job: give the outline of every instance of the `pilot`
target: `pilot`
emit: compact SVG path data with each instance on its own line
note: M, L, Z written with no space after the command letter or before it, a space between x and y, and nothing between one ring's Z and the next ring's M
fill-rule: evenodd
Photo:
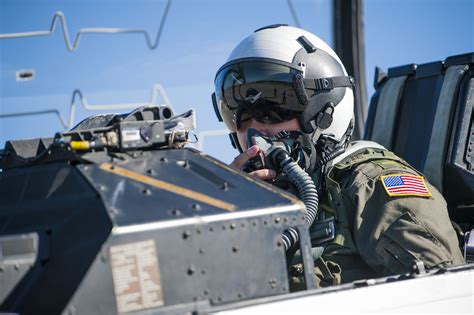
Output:
M308 224L312 240L315 278L319 287L383 276L405 273L418 269L431 269L463 264L464 260L458 245L458 240L449 218L444 198L426 179L423 175L403 160L377 143L366 141L350 141L353 126L354 82L333 50L317 36L305 30L285 25L272 25L257 30L237 45L226 62L217 72L215 80L214 108L219 119L223 120L229 130L233 145L241 152L230 165L234 168L247 171L252 176L291 190L292 184L284 185L285 172L281 168L265 166L265 151L258 142L250 143L249 130L267 140L297 135L295 142L304 147L302 168L313 179L319 198L316 218ZM290 286L294 291L304 287L302 264L296 252L291 263L290 274ZM330 226L335 226L335 232L321 238L321 227L330 232Z

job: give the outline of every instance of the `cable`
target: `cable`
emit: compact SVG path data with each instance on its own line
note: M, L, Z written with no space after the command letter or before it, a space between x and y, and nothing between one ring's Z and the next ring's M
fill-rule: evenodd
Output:
M81 28L76 34L73 44L71 43L65 15L61 11L57 11L54 16L49 30L43 31L37 31L17 33L0 34L0 39L20 38L29 37L49 36L55 32L57 20L59 19L62 28L64 40L68 51L73 52L78 48L79 42L82 34L113 34L136 33L144 35L149 49L154 50L158 45L171 4L171 0L168 0L162 16L158 31L154 42L152 42L150 36L146 30L140 29L103 28Z
M51 109L36 111L21 112L17 113L0 114L0 118L7 118L25 116L30 116L48 114L55 114L59 120L64 129L70 129L74 124L76 105L76 97L80 97L80 102L83 108L90 111L99 110L108 110L131 109L143 106L158 105L156 103L158 94L159 94L165 105L174 110L170 101L163 87L159 84L155 84L152 89L151 98L149 103L137 103L119 104L97 105L90 105L80 89L74 90L70 104L69 117L68 123L63 117L57 109Z
M289 8L294 21L296 26L299 28L301 28L301 24L300 23L296 12L292 2L291 0L287 0L287 3Z

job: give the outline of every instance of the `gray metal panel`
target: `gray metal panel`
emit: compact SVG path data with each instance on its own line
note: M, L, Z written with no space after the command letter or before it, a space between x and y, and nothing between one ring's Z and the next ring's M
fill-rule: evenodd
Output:
M454 66L447 69L438 101L430 140L429 149L424 167L422 170L431 182L438 190L442 191L443 171L444 165L446 144L450 133L449 126L454 99L457 88L464 74L470 67L466 65L462 65L460 66Z
M392 149L392 142L396 120L400 99L402 94L405 81L408 76L401 76L389 79L387 83L383 86L377 106L375 115L371 140L380 144L390 150Z
M77 167L82 173L98 190L114 225L111 234L64 311L80 314L121 313L128 309L144 312L156 312L163 314L192 312L200 308L256 298L288 293L289 289L286 258L281 238L285 226L297 226L301 234L301 246L309 248L309 234L304 225L303 203L283 192L232 169L218 161L191 150L166 150L144 152L119 159L113 170L100 167L111 160L107 157L94 159L95 165L81 165ZM237 205L234 210L226 210L171 191L165 191L163 186L152 184L161 181L174 185L176 189L184 188ZM153 278L154 283L143 285L134 283L130 273L134 275L143 263L137 250L132 249L149 244L147 248L156 264L146 267L155 270L155 277L143 272L137 278ZM148 301L152 295L156 299L149 303L140 302L143 296L137 286L162 288L145 295ZM113 263L117 261L133 261L119 270ZM133 292L123 295L120 291L124 281ZM308 271L312 270L310 257L306 254ZM122 254L121 258L116 256L117 249ZM135 305L127 304L129 298Z
M230 304L218 313L223 315L254 314L337 314L341 313L346 314L360 313L365 314L378 314L382 313L397 314L416 314L420 313L427 314L474 314L473 298L474 294L474 264L470 268L466 266L463 270L439 274L423 275L402 280L391 279L383 282L377 279L370 279L365 282L359 282L359 287L351 284L334 287L296 293L282 297L274 297L241 303Z
M63 313L73 312L77 314L109 314L118 312L117 284L112 274L114 269L111 249L118 246L138 244L149 241L154 242L159 272L159 285L162 291L162 305L154 307L139 306L138 311L154 311L160 314L176 313L180 314L196 310L197 305L221 305L227 303L287 293L289 291L284 250L280 240L285 224L292 223L302 226L304 221L303 217L291 212L238 218L229 221L224 217L220 220L210 222L192 223L186 219L179 219L166 225L154 225L145 224L131 228L115 228L103 247Z
M38 246L39 238L37 233L28 233L26 234L18 234L14 235L0 236L0 304L3 303L6 298L19 283L21 280L32 267L37 259L38 253Z

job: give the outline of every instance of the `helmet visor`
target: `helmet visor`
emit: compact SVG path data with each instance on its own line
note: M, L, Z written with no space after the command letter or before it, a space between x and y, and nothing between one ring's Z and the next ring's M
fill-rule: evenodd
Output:
M223 119L231 131L236 131L239 129L241 122L252 118L261 123L270 124L278 123L290 120L294 118L304 110L305 106L299 103L293 87L293 79L294 75L302 71L291 66L269 61L246 61L242 62L230 64L221 68L216 76L215 83L216 97L218 108Z

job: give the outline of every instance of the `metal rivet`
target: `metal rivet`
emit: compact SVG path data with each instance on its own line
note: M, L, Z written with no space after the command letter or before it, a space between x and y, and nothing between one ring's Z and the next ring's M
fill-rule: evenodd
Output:
M188 165L188 164L187 160L182 160L184 161L176 161L176 164L179 166L183 167L187 167Z
M149 189L145 189L143 190L143 194L144 194L148 196L152 195L151 194L151 190Z
M276 287L277 283L276 279L270 279L268 283L269 283L270 287L273 289Z
M236 223L231 223L230 227L231 229L235 229L236 227Z
M275 219L275 223L278 223L282 220L281 219L280 217L276 217Z
M191 232L187 230L185 232L184 231L182 236L184 240L185 239L186 239L190 237L191 236Z
M232 250L234 253L238 252L239 248L237 246L233 246L232 249Z
M187 274L191 276L192 275L193 275L195 271L195 267L194 266L190 266L187 271Z

